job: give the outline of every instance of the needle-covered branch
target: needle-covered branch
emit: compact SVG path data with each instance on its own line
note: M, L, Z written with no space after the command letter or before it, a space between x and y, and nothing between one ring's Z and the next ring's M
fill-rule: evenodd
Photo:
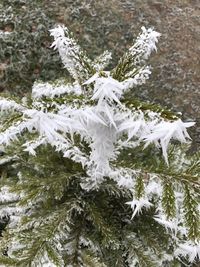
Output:
M190 121L183 122L180 115L157 105L140 101L134 97L134 87L144 84L152 72L146 62L151 53L156 50L156 45L160 34L153 30L142 28L142 32L113 70L103 70L109 66L111 54L107 51L92 61L76 42L66 27L58 26L50 31L54 39L52 45L59 53L64 66L72 77L72 82L63 79L52 82L36 81L33 86L32 94L22 99L0 98L0 150L3 152L0 157L0 220L9 221L1 239L0 264L11 266L108 267L180 266L180 261L193 262L198 259L200 253L199 228L199 188L200 158L199 154L188 156L182 144L189 144L190 137L187 131L195 123ZM162 244L159 237L162 232Z

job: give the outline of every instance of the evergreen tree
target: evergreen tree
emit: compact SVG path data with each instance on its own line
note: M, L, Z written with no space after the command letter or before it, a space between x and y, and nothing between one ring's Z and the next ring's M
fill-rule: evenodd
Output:
M64 66L72 77L71 82L64 79L49 83L38 81L33 86L32 95L20 100L2 96L0 100L1 119L0 142L2 153L0 164L1 177L0 182L0 216L7 225L2 233L0 262L1 266L98 267L123 267L180 266L183 262L191 266L198 261L200 254L199 212L198 208L200 162L198 153L191 156L187 154L189 136L186 129L195 124L191 122L182 122L180 115L150 103L144 103L134 97L130 97L130 91L133 96L137 86L145 83L151 73L150 67L146 65L146 61L155 49L160 34L151 29L143 29L134 43L119 61L118 65L110 71L103 70L109 65L111 54L107 51L92 61L78 45L65 26L59 26L50 31L54 39L52 46L58 50Z

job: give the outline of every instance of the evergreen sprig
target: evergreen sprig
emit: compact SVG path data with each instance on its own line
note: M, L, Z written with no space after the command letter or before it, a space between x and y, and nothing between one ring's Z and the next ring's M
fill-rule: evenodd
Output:
M52 46L58 50L65 68L69 71L72 77L71 84L64 79L50 83L36 82L33 86L32 95L20 100L0 97L0 147L2 151L0 159L0 218L5 228L2 233L0 249L0 264L10 266L107 267L181 266L181 261L191 265L200 258L199 215L198 211L200 162L199 152L191 156L186 153L188 146L184 145L190 138L186 129L195 124L191 122L182 122L180 115L153 104L143 102L135 98L129 99L129 93L134 87L143 83L148 79L151 71L145 62L155 49L160 34L151 29L144 28L134 44L125 54L114 69L110 71L103 71L109 64L112 55L107 51L92 61L79 46L65 26L59 26L50 31L54 39Z

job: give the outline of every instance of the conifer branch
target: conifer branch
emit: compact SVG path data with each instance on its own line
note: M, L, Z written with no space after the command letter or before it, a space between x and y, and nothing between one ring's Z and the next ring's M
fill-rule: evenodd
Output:
M156 44L160 34L153 30L144 28L133 46L127 51L113 70L104 70L109 64L112 55L106 51L93 61L89 59L64 26L59 26L50 31L54 41L52 46L58 50L62 61L72 77L73 82L63 79L52 82L35 81L31 95L22 100L0 97L0 149L3 153L0 157L0 221L7 217L7 225L3 232L0 248L0 264L14 266L32 266L43 267L46 263L50 266L90 267L120 267L171 266L180 265L183 256L185 261L193 262L200 257L199 224L199 213L198 209L199 193L200 154L188 156L186 152L190 138L187 129L195 124L192 122L182 122L180 114L150 103L145 103L135 98L129 99L129 90L146 82L152 72L146 62L151 53L156 50ZM188 144L185 148L177 143ZM158 240L162 231L162 241Z
M198 242L200 238L200 228L199 230L200 220L198 208L198 199L199 198L195 197L195 193L191 187L187 184L185 184L184 189L184 200L185 218L186 225L188 228L188 236L190 239Z
M162 202L162 206L167 217L167 219L172 218L174 218L176 214L175 194L174 191L172 181L168 180L169 179L164 178L163 185Z

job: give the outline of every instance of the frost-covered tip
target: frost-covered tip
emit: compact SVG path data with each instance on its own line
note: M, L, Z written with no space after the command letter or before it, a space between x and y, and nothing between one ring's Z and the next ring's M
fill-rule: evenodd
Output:
M180 119L177 120L173 122L167 121L162 121L159 123L154 125L151 129L151 133L143 137L143 139L146 143L146 145L147 145L152 142L156 143L156 144L160 143L165 161L168 163L167 149L170 141L172 139L180 141L182 143L186 143L187 139L191 139L188 133L187 134L187 129L195 124L195 122L184 122Z
M175 234L178 230L178 220L176 219L167 219L165 215L163 214L159 214L156 216L154 216L155 221L156 221L160 224L164 226L165 228L175 232Z
M175 252L175 256L177 257L181 256L186 257L188 258L190 262L194 262L194 260L198 258L200 259L200 243L196 243L196 244L191 242L190 240L189 242L187 242L183 244L179 244L179 245Z
M81 72L85 73L85 69L80 62L80 57L79 59L80 53L80 47L76 44L75 40L69 37L68 29L65 27L60 25L55 28L51 30L50 31L50 35L54 37L54 41L51 46L51 48L58 49L61 59L65 67L76 81L79 81L80 79Z
M50 30L50 36L52 36L54 37L54 41L51 46L51 48L54 48L54 50L58 49L60 55L62 60L62 61L65 59L66 61L68 57L68 53L69 55L73 49L73 45L75 45L74 40L70 39L66 34L68 35L68 30L66 27L59 25L55 28ZM66 62L62 62L64 63L66 63Z
M68 30L64 25L60 26L62 25L59 25L53 29L49 30L50 34L50 36L53 36L55 40L58 38L64 38L65 36L65 31L68 32ZM54 46L52 43L52 47Z
M132 201L128 202L125 203L129 205L130 205L133 211L133 213L131 218L132 220L135 216L137 214L141 212L142 208L146 208L146 209L150 208L153 204L149 202L150 201L146 198L142 198L138 199L133 199Z
M89 84L94 83L94 91L93 95L91 99L94 100L98 100L99 105L100 104L105 100L106 100L110 102L116 101L119 105L120 103L119 99L121 98L124 88L123 84L118 81L114 79L110 76L109 72L104 72L106 76L107 77L102 77L97 73L93 75L93 76L84 83L84 85L88 85ZM109 87L109 91L108 89Z
M0 97L0 111L8 111L12 110L12 111L14 110L19 111L23 111L25 108L19 104L18 105L15 101L11 100L3 99L3 98L1 99Z
M140 69L136 75L135 74L133 78L129 78L124 81L123 82L124 90L126 91L131 88L138 85L141 85L147 82L145 81L148 80L151 73L150 67L149 66L145 66L147 67Z
M157 51L156 44L158 42L158 38L159 38L161 34L157 32L150 28L146 29L144 26L141 28L142 32L141 33L136 40L135 44L129 49L130 53L134 56L136 56L136 62L139 63L142 59L146 60L154 50Z

